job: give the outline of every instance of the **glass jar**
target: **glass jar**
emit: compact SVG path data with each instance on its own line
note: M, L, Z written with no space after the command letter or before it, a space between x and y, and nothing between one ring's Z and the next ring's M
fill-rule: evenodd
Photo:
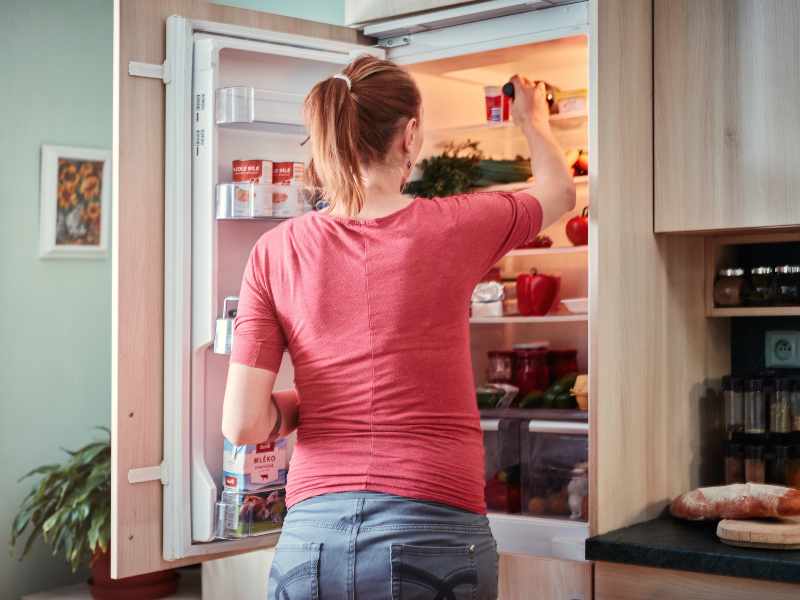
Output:
M551 350L548 355L548 363L550 371L551 381L555 382L566 375L578 373L577 356L577 350Z
M776 290L774 272L773 268L768 266L753 267L750 271L750 282L749 303L755 305L773 305L776 301Z
M784 305L796 305L800 304L800 265L783 265L775 268L775 273L777 297L777 303Z
M724 402L726 431L730 437L733 433L744 431L744 394L742 381L739 377L725 376L722 381L722 390Z
M514 349L513 380L513 385L519 388L519 397L523 398L529 393L535 391L544 392L549 385L549 370L547 362L547 350L541 349L520 349Z
M745 480L749 483L765 483L765 471L764 446L747 446L745 450Z
M744 431L747 433L765 433L766 429L766 406L763 388L763 381L760 379L750 379L747 383L745 394L745 420Z
M747 292L747 283L743 268L736 268L722 269L718 273L713 292L715 305L724 307L741 306L744 302Z
M745 459L743 445L732 442L727 442L725 448L725 484L745 483Z
M787 478L787 471L789 452L789 447L784 445L777 445L772 447L768 455L766 479L766 483L778 485L785 485Z
M790 447L786 473L786 485L800 490L800 445L795 445Z
M775 389L770 398L770 432L779 433L788 433L791 429L791 399L792 389L791 380L784 378L780 378L776 380Z
M488 383L511 383L512 379L512 370L514 353L511 351L488 351L488 363L486 377Z

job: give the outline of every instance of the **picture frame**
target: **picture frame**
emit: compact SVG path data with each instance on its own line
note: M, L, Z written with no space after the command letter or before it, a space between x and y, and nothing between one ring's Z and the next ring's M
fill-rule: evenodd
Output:
M39 258L59 258L100 259L108 256L110 228L111 193L111 151L104 149L66 146L42 145L41 154Z

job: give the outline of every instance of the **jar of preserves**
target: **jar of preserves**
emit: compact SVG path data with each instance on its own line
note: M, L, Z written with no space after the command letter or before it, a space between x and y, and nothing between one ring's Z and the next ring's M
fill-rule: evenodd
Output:
M751 286L749 296L749 303L755 305L771 305L775 303L777 294L775 283L775 276L773 268L768 266L753 267L750 271L750 279Z
M519 390L519 397L523 398L529 393L535 391L545 391L549 384L549 370L547 362L547 349L535 349L515 348L514 353L513 376L513 383Z
M800 265L783 265L775 268L775 273L777 297L777 303L784 305L796 305L800 304Z
M511 351L488 351L488 363L486 377L488 383L511 383L513 370L513 361L514 353Z
M577 354L577 350L551 350L548 355L548 364L550 373L551 381L557 381L566 375L578 373Z
M716 306L727 307L740 306L744 303L748 290L747 280L743 269L738 267L719 270L714 287L714 301Z

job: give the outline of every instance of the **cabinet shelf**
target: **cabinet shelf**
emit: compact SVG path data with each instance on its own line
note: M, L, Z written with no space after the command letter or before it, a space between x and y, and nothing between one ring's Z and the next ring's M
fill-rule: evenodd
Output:
M779 306L759 307L730 307L726 308L720 307L715 307L711 308L708 316L713 317L757 317L780 316L800 316L800 306Z
M475 324L491 325L496 324L510 324L514 323L527 324L571 323L580 322L588 322L588 314L574 314L558 315L532 316L513 315L500 317L470 317L470 323Z

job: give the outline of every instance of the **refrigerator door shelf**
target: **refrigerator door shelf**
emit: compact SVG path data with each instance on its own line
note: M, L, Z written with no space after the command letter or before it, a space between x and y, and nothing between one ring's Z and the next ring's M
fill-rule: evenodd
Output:
M230 127L261 130L277 133L305 135L302 112L304 97L299 94L287 93L242 86L220 88L216 92L216 124L222 127Z

